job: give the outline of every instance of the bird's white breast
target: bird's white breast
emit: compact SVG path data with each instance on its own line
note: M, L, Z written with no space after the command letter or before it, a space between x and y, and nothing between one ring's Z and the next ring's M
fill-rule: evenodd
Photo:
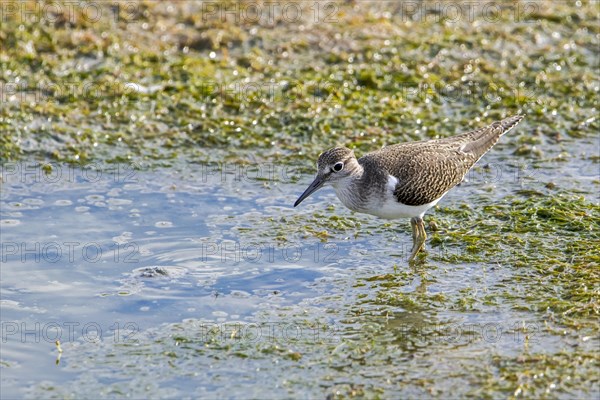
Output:
M356 192L356 188L352 184L351 177L346 181L338 181L334 186L337 196L346 207L357 212L369 214L386 219L410 218L418 216L422 217L427 210L437 204L441 197L429 203L417 206L411 206L400 203L394 195L395 188L398 183L398 179L393 176L389 175L388 180L383 192L377 190L370 193L366 200L359 197Z

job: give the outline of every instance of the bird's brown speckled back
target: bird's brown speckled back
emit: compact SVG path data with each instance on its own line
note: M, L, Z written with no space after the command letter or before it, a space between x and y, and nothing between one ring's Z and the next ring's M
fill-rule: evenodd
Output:
M394 194L400 203L416 206L430 203L444 195L450 189L462 181L463 177L478 160L495 144L502 135L514 127L522 120L523 116L518 115L494 123L486 127L448 138L392 145L366 155L357 160L365 170L364 178L372 181L387 182L387 174L397 177L398 181Z

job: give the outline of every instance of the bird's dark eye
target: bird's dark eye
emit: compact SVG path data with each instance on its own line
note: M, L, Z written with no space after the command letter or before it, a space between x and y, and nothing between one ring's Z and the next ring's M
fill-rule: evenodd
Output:
M344 166L343 162L339 162L335 164L332 169L334 172L338 172L342 170Z

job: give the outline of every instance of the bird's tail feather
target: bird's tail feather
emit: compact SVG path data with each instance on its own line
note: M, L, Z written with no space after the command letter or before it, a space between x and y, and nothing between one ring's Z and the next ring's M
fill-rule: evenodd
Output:
M524 117L523 115L516 115L500 121L497 121L486 127L473 132L469 135L471 140L462 146L461 151L468 153L472 153L479 157L483 156L499 139L503 135L516 126Z

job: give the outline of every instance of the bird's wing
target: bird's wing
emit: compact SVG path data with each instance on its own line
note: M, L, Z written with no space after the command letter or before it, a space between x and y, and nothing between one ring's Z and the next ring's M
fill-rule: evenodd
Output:
M473 154L460 151L459 149L462 144L456 143L445 145L430 145L426 142L418 146L407 146L395 162L385 162L385 167L389 174L399 179L393 195L403 204L416 206L426 204L438 199L454 186L461 182L464 176L478 159Z
M473 165L497 142L500 137L519 123L524 116L517 115L476 130L448 138L388 146L364 157L373 157L376 161L367 164L378 164L390 174L399 180L394 193L399 202L408 205L423 205L438 199L460 182Z

